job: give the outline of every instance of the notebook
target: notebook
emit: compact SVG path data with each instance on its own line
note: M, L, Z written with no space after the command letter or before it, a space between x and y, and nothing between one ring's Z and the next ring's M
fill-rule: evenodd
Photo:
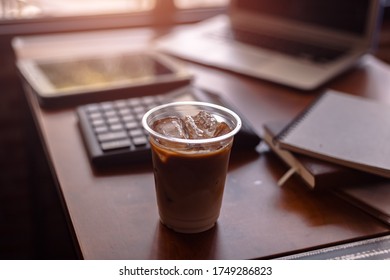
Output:
M286 122L277 121L264 124L264 131L263 138L265 142L274 153L287 164L290 168L279 181L279 185L283 185L292 174L297 174L310 189L315 190L328 190L355 206L376 218L390 225L390 180L353 169L331 163L314 158L280 149L278 147L273 139L285 126ZM293 173L288 172L293 169Z
M381 18L381 9L380 0L298 0L294 1L284 0L231 0L229 6L227 14L210 19L161 38L156 41L156 47L160 50L185 59L278 83L303 90L311 90L317 88L353 65L375 45L375 39Z
M277 121L264 124L264 129L263 138L271 150L291 168L280 179L278 183L281 187L293 174L297 174L310 189L330 189L364 181L377 180L376 176L350 168L303 155L291 152L287 150L280 149L274 140L274 137L278 135L286 125L288 121Z
M281 131L279 135L274 139L279 148L302 154L370 173L390 178L390 105L376 101L332 90L328 90L318 98Z
M369 214L378 219L390 225L390 182L387 178L386 180L378 180L371 182L363 183L356 185L351 184L339 189L332 190L333 193Z

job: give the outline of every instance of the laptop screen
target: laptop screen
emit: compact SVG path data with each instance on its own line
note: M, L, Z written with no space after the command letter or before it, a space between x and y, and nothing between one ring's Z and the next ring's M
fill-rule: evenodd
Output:
M293 0L240 0L235 2L238 9L244 10L252 13L254 12L271 16L284 18L289 20L293 20L315 25L326 28L351 33L358 35L363 35L366 29L366 22L370 12L370 0Z

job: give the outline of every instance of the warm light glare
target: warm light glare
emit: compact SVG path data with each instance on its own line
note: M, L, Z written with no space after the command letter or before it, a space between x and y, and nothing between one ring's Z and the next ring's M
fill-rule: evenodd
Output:
M3 18L24 18L44 16L72 16L115 13L138 12L152 10L155 6L157 0L1 0L0 15Z
M151 11L155 6L157 0L1 0L0 7L0 18L12 19L13 18L28 18L50 16L70 16L91 15L117 13L138 12ZM174 0L175 5L180 9L206 8L209 7L222 7L227 5L230 0Z
M231 0L174 0L176 6L181 9L201 8L212 7L219 7L226 6L229 2Z

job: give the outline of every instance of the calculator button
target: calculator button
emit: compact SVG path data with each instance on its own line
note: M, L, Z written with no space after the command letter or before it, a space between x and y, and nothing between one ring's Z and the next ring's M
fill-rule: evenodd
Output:
M119 110L119 114L122 116L125 116L131 114L131 110L128 108L122 108Z
M104 142L107 141L123 139L123 138L127 138L127 136L126 132L122 131L117 131L119 132L111 132L102 134L98 134L97 137L100 142Z
M142 98L143 103L147 105L150 104L154 103L156 101L154 97L152 96L147 96Z
M100 111L99 110L99 106L96 104L91 104L87 106L86 105L86 110L88 113L92 113Z
M99 126L94 128L95 132L98 134L100 134L108 132L108 127L105 125L101 126Z
M140 136L143 136L144 134L144 133L143 129L133 129L135 130L131 130L130 129L129 134L132 138Z
M156 107L160 105L160 103L153 103L149 104L146 108L146 112L147 111Z
M110 130L115 131L123 130L124 128L122 124L121 123L118 123L110 125Z
M121 140L105 142L101 143L101 147L103 151L106 151L120 149L129 148L131 145L131 143L129 139L123 139Z
M114 102L115 106L119 109L124 108L128 105L127 104L126 100L118 100Z
M105 125L105 123L103 119L96 119L92 120L92 125L95 127L101 126Z
M135 117L132 115L125 115L127 116L123 116L122 119L124 122L131 122L135 120Z
M141 137L137 137L133 138L133 142L135 146L140 147L140 146L144 146L146 145L148 141L147 137L143 136L139 136Z
M132 98L128 100L128 105L131 106L137 106L141 104L141 98Z
M120 122L119 118L117 117L111 117L107 119L107 123L110 124L115 124Z
M103 117L101 113L97 111L97 112L90 113L89 115L90 119L102 119L102 117Z
M142 113L138 113L136 116L136 119L139 121L141 121L144 115L143 111Z
M109 111L105 111L104 115L108 118L112 117L116 117L117 115L116 111L112 110L107 110Z
M104 109L102 110L112 110L114 107L112 103L113 102L104 102L100 104L102 105L100 106Z
M134 107L133 110L136 114L140 113L144 113L145 111L145 107L141 106L136 106L138 107Z
M126 122L125 125L126 129L130 130L134 129L138 127L138 122L134 121L129 121L131 122Z

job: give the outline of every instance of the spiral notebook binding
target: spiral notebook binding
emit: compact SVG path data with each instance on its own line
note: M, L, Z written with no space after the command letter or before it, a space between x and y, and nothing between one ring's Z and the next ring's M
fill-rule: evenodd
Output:
M313 109L316 106L326 93L326 91L325 91L315 98L311 104L309 105L302 111L287 125L281 130L279 134L275 136L273 140L275 145L277 145L279 140L283 139L289 132L290 131L296 127Z

